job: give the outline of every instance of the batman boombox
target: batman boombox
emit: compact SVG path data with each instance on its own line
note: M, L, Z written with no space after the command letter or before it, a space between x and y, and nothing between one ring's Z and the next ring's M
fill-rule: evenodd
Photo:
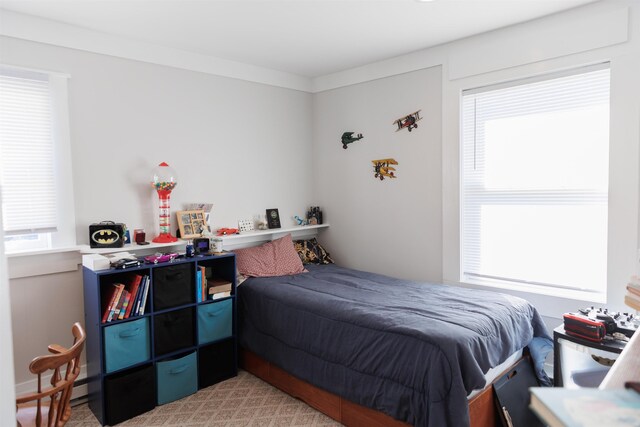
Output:
M91 248L116 248L123 247L125 243L126 226L121 223L116 223L112 221L103 221L99 223L89 225L89 239Z

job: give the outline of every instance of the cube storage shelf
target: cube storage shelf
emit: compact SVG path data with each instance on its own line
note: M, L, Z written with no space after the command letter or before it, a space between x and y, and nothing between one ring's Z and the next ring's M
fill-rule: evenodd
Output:
M85 321L87 334L86 347L89 406L102 425L114 425L162 405L194 393L198 390L237 375L236 285L234 253L214 256L202 256L176 260L170 263L146 264L132 269L93 271L83 266ZM149 276L150 282L144 314L129 318L102 323L103 314L109 304L110 292L115 283L131 284L136 275ZM196 273L201 267L209 268L212 278L231 282L231 296L198 302Z

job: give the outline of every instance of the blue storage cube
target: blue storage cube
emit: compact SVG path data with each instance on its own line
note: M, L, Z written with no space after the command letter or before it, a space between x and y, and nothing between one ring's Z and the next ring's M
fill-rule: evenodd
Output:
M228 337L232 335L232 321L233 299L227 299L222 301L200 305L198 307L198 344L204 344Z
M150 359L150 341L149 318L145 317L134 321L117 324L110 326L104 328L104 357L106 374L121 369L146 361Z
M196 392L198 387L197 362L197 357L195 352L186 356L174 359L158 362L156 365L158 386L157 391L158 405L165 404L182 398Z

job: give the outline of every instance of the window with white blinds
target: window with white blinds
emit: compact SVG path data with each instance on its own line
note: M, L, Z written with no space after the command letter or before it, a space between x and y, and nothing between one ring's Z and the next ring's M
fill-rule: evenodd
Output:
M462 130L463 160L461 186L462 251L461 273L465 282L553 288L561 288L597 293L606 292L607 259L609 123L609 64L600 64L566 72L470 90L463 92Z
M2 193L2 211L5 251L9 253L28 250L75 246L75 217L73 203L67 96L67 76L63 74L44 72L0 65L0 189Z
M54 167L54 143L53 138L52 103L48 75L41 73L0 69L0 143L1 165L0 180L3 196L2 210L5 236L56 231L57 226L56 203L56 189Z

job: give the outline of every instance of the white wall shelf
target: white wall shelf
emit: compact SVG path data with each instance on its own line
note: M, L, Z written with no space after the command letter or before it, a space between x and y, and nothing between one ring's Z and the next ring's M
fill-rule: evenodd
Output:
M178 241L170 243L155 243L151 242L147 245L130 244L126 244L122 247L118 248L92 248L88 245L82 245L78 247L81 254L108 254L122 252L132 252L162 248L170 248L178 246L185 246L187 242L186 240L178 239Z
M226 250L233 248L244 246L249 246L255 242L266 241L281 237L287 234L291 234L293 238L316 235L319 230L324 228L328 228L329 224L298 226L274 229L260 230L256 230L233 235L215 236L223 239L223 248ZM81 245L77 248L81 254L108 254L122 252L129 252L148 251L153 249L157 251L163 251L167 249L179 247L182 251L187 244L187 240L180 239L172 243L155 243L151 242L147 245L127 244L119 248L92 248L88 245Z
M275 229L257 230L231 235L219 236L223 241L223 250L230 250L242 247L252 246L254 243L271 240L282 237L287 234L291 234L293 239L314 236L323 228L328 228L330 224L321 224L317 225L295 226Z

